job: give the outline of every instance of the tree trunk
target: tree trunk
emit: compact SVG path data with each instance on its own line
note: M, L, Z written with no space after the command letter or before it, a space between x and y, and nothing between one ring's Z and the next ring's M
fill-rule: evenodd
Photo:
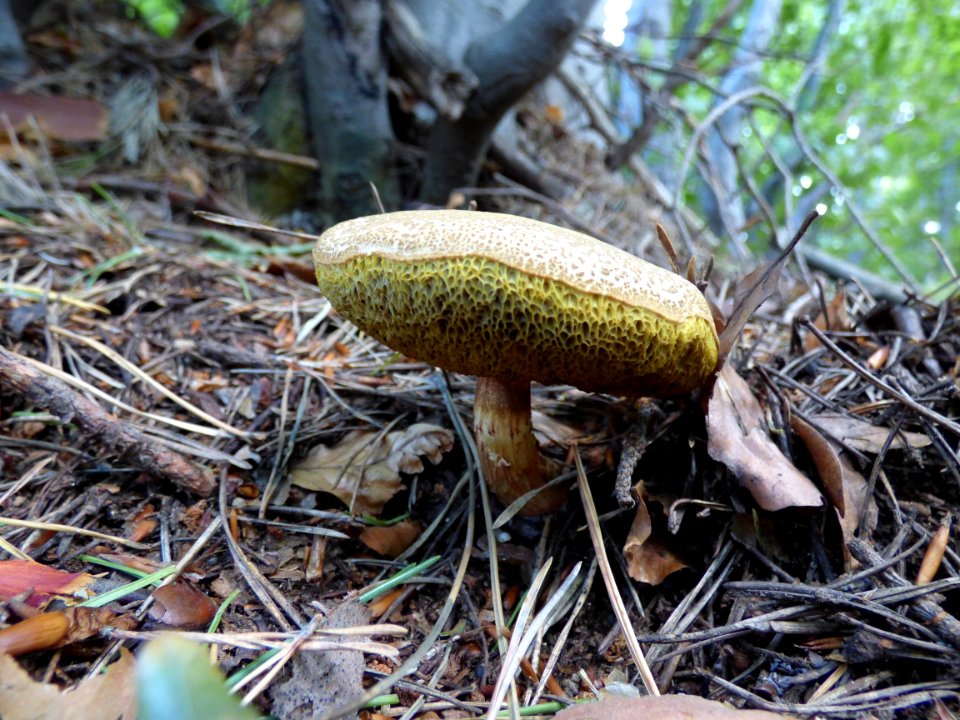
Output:
M375 184L385 205L394 208L398 201L397 183L393 173L394 142L387 109L387 68L381 42L382 7L380 0L304 0L304 33L302 43L303 74L307 109L314 153L321 166L320 203L334 221L375 213L377 209L370 187L371 182Z
M465 64L478 76L479 86L468 101L460 118L455 121L440 116L432 131L420 197L426 202L444 205L452 188L476 185L481 163L497 124L506 111L534 85L545 78L560 63L597 0L529 0L520 12L502 27L473 39L465 54Z
M717 179L704 194L704 207L708 209L712 231L720 236L726 228L732 235L741 232L745 222L745 213L741 195L737 192L738 168L732 147L739 144L746 113L741 107L735 106L723 114L709 133L707 140L708 157L717 174ZM778 28L781 0L754 0L747 25L742 34L739 47L719 87L721 99L758 84L764 53Z
M18 8L9 0L0 0L0 89L10 87L27 77L30 70L30 62L15 19Z

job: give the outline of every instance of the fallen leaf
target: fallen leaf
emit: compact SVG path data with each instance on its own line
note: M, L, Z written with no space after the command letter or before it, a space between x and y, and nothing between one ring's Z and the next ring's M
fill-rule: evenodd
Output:
M83 589L93 581L94 577L85 573L69 573L29 560L0 560L0 601L9 599L28 591L32 592L26 602L32 607L42 608L54 598L59 598L69 603L76 598L84 600L87 596Z
M48 138L64 141L100 141L106 137L109 121L109 113L106 107L100 103L92 100L30 94L17 94L9 92L0 92L0 116L6 115L9 122L17 133L29 134L32 129L28 118L33 118L40 129Z
M891 432L889 428L874 425L865 419L839 413L823 413L809 418L827 435L856 450L873 454L879 453ZM931 445L930 438L920 433L901 431L895 435L890 445L890 449L903 449L907 446L914 448L922 448Z
M863 529L868 535L877 526L877 507L865 478L852 465L835 444L830 441L814 427L796 416L791 416L791 427L807 448L816 467L827 495L835 511L843 540L843 552L845 565L848 570L852 569L851 559L846 544L852 539L859 528L861 519L865 522Z
M804 444L812 459L816 468L826 495L842 518L845 514L845 503L842 482L843 471L838 453L826 438L811 425L793 414L790 419L792 429Z
M661 695L663 696L617 697L607 697L599 701L577 704L562 710L555 716L556 720L634 720L639 717L645 720L698 720L709 718L713 720L783 720L783 715L759 710L740 710L726 704L691 695Z
M333 447L319 445L311 449L305 458L291 469L290 476L292 484L311 490L331 493L348 505L354 513L379 514L384 506L402 487L399 473L414 474L424 471L421 456L425 456L434 464L439 463L443 453L453 447L453 434L449 430L426 423L417 423L407 428L382 435L371 431L354 431Z
M761 508L770 512L792 507L822 507L823 498L815 485L790 462L770 440L763 426L763 414L759 404L746 383L730 365L725 365L719 373L709 402L707 420L708 452L713 459L724 464L750 493Z
M414 520L405 520L393 525L387 526L368 526L361 533L359 538L365 545L379 554L394 559L407 549L419 537L423 530L422 524Z
M658 586L667 577L677 571L688 567L672 549L662 540L656 536L642 491L635 494L638 498L635 517L624 545L623 552L627 565L629 576L636 581Z
M101 720L105 718L121 720L135 720L137 716L136 694L133 681L134 661L126 649L121 648L119 660L108 667L105 673L98 674L82 682L75 688L63 691L57 685L34 682L10 655L0 654L0 716L5 720L58 720L65 717L74 720Z
M846 308L846 298L845 291L841 287L832 299L813 321L814 326L823 331L846 331L851 329L850 318ZM803 345L805 351L809 352L819 347L822 343L811 333L804 338Z
M210 598L190 583L179 580L157 588L153 593L154 602L148 611L151 618L165 625L190 629L204 627L209 624L217 610L217 604Z
M788 257L818 215L812 211L804 220L796 234L782 250L780 255L767 267L759 267L747 276L741 284L743 291L737 293L734 307L720 332L719 341L719 351L720 363L724 364L727 357L748 320L760 306L776 289L781 271Z

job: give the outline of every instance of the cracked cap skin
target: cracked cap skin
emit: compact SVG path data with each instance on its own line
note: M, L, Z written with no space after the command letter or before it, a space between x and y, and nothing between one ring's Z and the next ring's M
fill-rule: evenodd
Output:
M322 233L313 252L318 285L340 314L392 349L454 372L508 380L572 385L586 391L639 396L669 396L700 387L718 366L718 339L709 305L697 287L678 275L589 236L530 219L505 214L450 210L392 212L343 222Z

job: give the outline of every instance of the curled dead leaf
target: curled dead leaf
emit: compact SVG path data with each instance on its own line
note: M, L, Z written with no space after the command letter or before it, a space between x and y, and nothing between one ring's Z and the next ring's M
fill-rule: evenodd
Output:
M865 419L839 413L821 413L810 418L827 435L856 450L873 454L879 454L892 429L874 425ZM895 435L890 445L890 449L919 448L928 447L932 443L929 437L920 433L901 431Z
M842 518L845 514L845 506L842 482L842 470L839 455L823 435L812 426L797 416L793 414L790 419L792 429L805 445L817 469L825 494Z
M353 512L377 514L402 486L399 473L415 474L423 471L424 467L421 457L426 457L435 465L453 445L453 433L447 429L427 423L417 423L407 428L382 435L371 431L354 431L333 447L319 445L310 450L306 457L291 469L291 482L299 487L333 494L349 506Z
M636 506L636 514L624 545L623 552L629 575L635 581L658 585L671 574L688 566L654 530L650 515L642 491L635 494L639 499Z
M749 387L730 365L725 365L719 373L709 402L707 419L708 451L711 457L727 467L763 510L776 511L792 507L822 507L823 498L814 484L785 457L769 438L763 424L763 414L760 406Z
M413 520L405 520L389 526L373 526L367 527L360 533L360 541L379 554L394 559L407 549L419 537L423 530L423 526L420 522Z
M836 447L813 426L794 415L791 419L791 427L806 447L816 467L826 494L835 511L844 542L844 559L849 566L849 555L846 550L846 545L854 536L863 519L865 531L869 533L877 526L877 507L865 478Z

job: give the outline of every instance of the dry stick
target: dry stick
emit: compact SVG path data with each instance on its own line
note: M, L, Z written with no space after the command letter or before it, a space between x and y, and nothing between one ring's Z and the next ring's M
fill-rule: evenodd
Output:
M119 453L122 458L141 467L151 475L203 496L211 495L215 487L215 481L209 470L192 463L175 451L168 449L73 390L63 382L45 374L30 364L21 356L0 347L0 386L19 393L30 403L54 414L64 423L75 423L84 433L87 439L96 440Z
M946 612L936 603L928 599L918 598L913 600L909 606L909 611L918 618L942 640L956 648L960 649L960 621L952 615ZM884 562L883 558L869 545L859 538L855 538L848 543L851 554L859 561L865 565L876 565ZM882 572L883 579L897 587L913 587L912 583L902 577L890 567Z
M648 693L654 697L660 695L657 683L646 661L630 622L629 617L612 574L612 569L606 554L597 514L580 455L578 445L574 443L573 448L577 471L578 485L590 534L597 556L608 595L621 628L622 633Z
M53 333L87 345L96 350L136 378L141 380L157 392L197 417L226 432L241 438L247 438L249 434L222 421L184 399L160 383L114 350L98 340L75 333L65 328L53 325L49 327Z
M80 535L104 541L111 542L138 550L148 550L151 546L123 538L69 525L36 521L25 520L0 516L0 526L6 526L24 528L51 532Z
M304 618L284 595L250 562L236 538L233 537L228 520L228 511L226 485L226 472L221 477L218 496L219 510L224 526L224 537L236 568L241 574L251 590L282 629L290 632L293 627L290 621L298 627L304 626Z
M872 372L864 368L854 359L842 350L809 320L803 320L799 323L809 330L821 343L859 376L907 406L919 415L943 426L960 437L960 424L937 412L918 403L906 394L875 376Z

